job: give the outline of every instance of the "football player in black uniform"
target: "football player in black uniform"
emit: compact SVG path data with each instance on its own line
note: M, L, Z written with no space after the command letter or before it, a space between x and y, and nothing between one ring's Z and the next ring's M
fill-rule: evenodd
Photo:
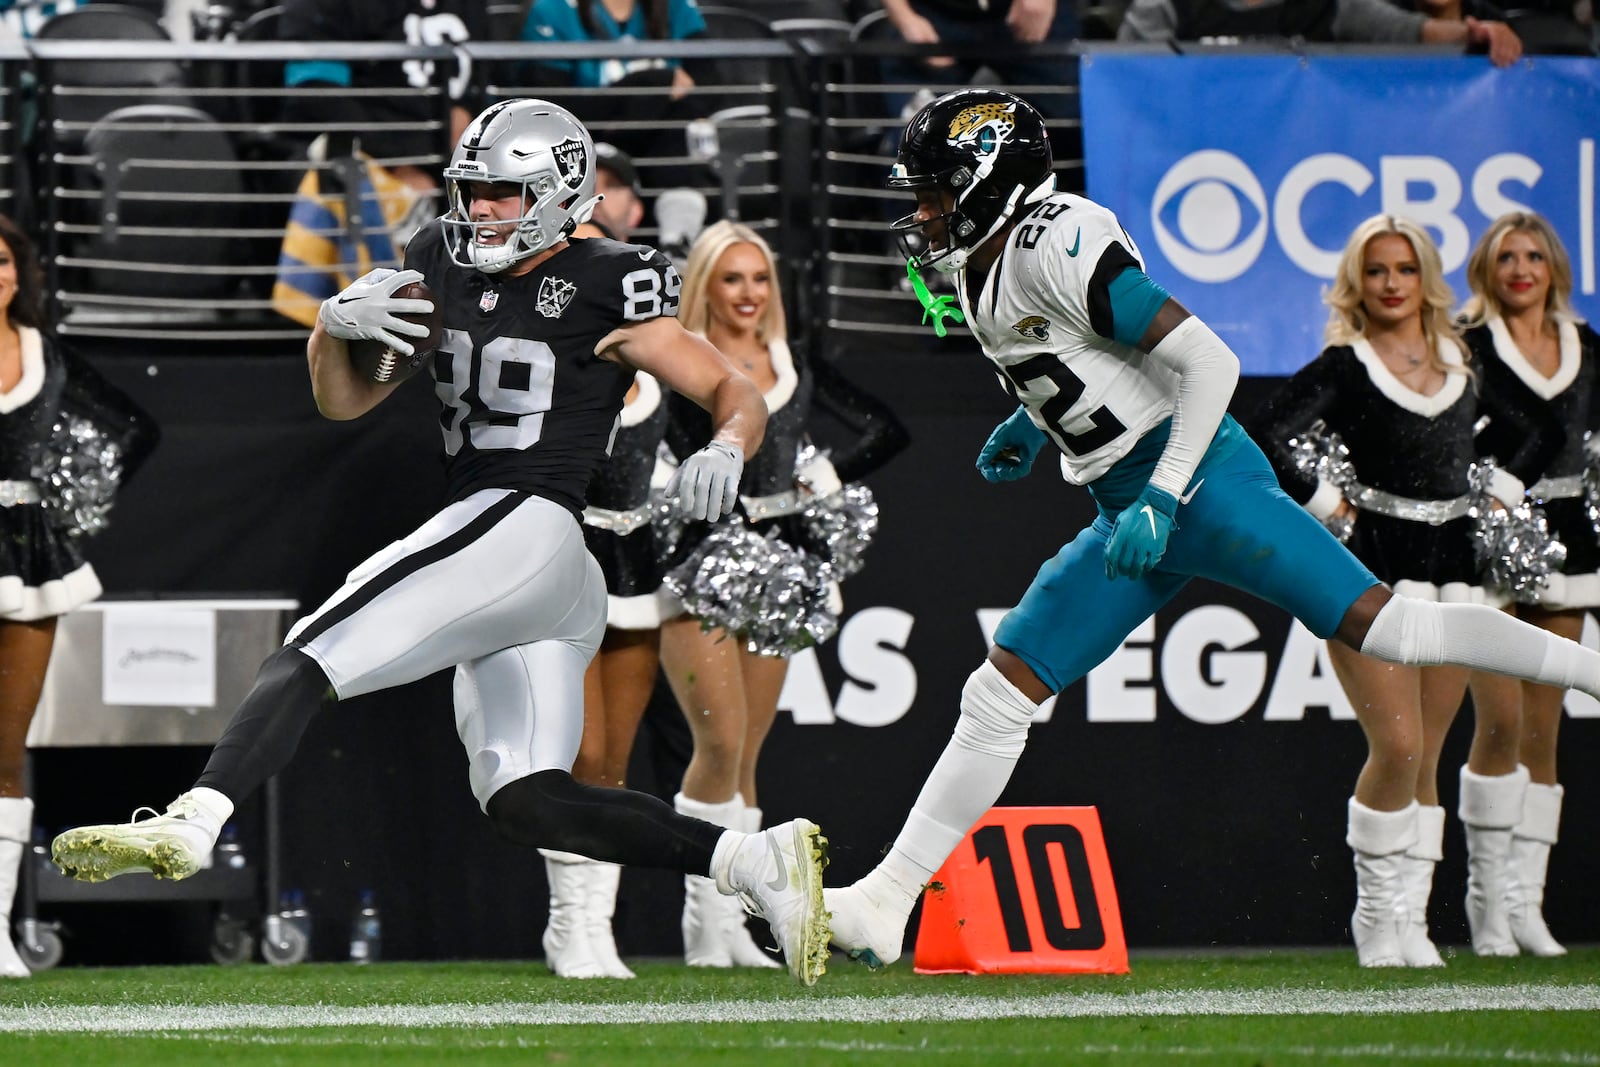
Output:
M322 703L400 685L454 664L456 717L475 794L499 832L515 842L617 862L708 875L769 921L795 977L812 984L826 963L828 928L820 897L823 841L815 824L799 819L757 835L734 832L684 816L648 795L579 784L570 775L583 724L583 675L605 631L607 588L578 525L586 487L605 456L636 368L706 407L717 427L710 445L687 458L666 492L697 519L716 519L734 507L744 456L759 447L766 425L763 398L714 347L684 330L675 319L679 280L671 264L655 249L599 239L566 241L594 207L595 156L590 134L568 111L542 100L495 103L469 124L445 173L450 210L408 246L404 272L373 271L325 303L307 348L314 394L324 416L350 420L372 409L394 390L355 371L347 342L372 338L407 354L428 329L400 316L431 312L429 301L395 297L401 287L425 277L442 311L442 340L433 361L449 483L448 504L422 527L357 567L341 590L292 629L284 647L267 660L195 785L159 815L137 822L74 829L55 839L54 860L75 879L95 881L136 870L179 879L198 870L238 800L287 763L306 725Z

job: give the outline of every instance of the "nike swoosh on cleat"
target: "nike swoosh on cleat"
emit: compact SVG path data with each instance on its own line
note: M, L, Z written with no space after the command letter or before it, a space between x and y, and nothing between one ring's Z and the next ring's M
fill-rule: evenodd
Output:
M1146 505L1141 508L1141 512L1146 514L1151 526L1153 536L1158 536L1158 532L1151 506Z
M788 884L787 868L781 850L773 836L767 835L770 850L778 872L775 877L766 883L768 887L775 892L782 892L787 888Z
M1205 479L1201 478L1186 494L1180 495L1179 500L1180 504L1187 505L1194 497L1204 483Z

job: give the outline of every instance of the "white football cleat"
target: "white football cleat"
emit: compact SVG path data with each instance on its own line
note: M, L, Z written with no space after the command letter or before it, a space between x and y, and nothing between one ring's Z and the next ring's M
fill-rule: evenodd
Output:
M99 882L128 873L147 872L158 878L180 880L197 873L209 858L224 821L232 811L232 804L221 794L209 789L185 792L169 805L164 815L146 807L136 810L133 822L82 827L63 832L53 841L52 859L65 875L80 881ZM140 820L139 815L148 811L151 817Z
M901 956L907 916L898 914L874 901L859 884L848 887L827 889L824 893L825 904L830 914L832 944L874 970L893 963Z
M738 894L750 912L766 920L783 953L789 972L807 986L815 984L825 971L829 950L829 922L823 901L822 872L826 864L827 841L813 822L797 819L745 837L733 857L725 886Z

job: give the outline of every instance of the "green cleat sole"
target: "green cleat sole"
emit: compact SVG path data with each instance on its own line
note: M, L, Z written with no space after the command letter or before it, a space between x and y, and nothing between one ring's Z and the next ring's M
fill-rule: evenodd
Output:
M102 882L126 873L148 872L158 879L182 880L198 872L200 865L189 852L168 842L130 842L121 840L101 829L86 828L65 832L56 838L52 847L52 859L67 877L84 882Z
M811 888L812 915L816 918L806 926L802 959L796 975L806 987L815 985L825 972L830 950L831 931L829 925L830 913L824 908L822 871L829 865L828 840L814 824L804 834L814 871Z

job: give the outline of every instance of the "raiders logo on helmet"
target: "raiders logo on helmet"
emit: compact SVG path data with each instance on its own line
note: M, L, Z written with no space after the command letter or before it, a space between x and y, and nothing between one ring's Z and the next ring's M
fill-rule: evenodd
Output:
M555 146L551 150L559 169L563 181L571 188L577 189L582 183L584 176L589 170L585 142L573 137Z

